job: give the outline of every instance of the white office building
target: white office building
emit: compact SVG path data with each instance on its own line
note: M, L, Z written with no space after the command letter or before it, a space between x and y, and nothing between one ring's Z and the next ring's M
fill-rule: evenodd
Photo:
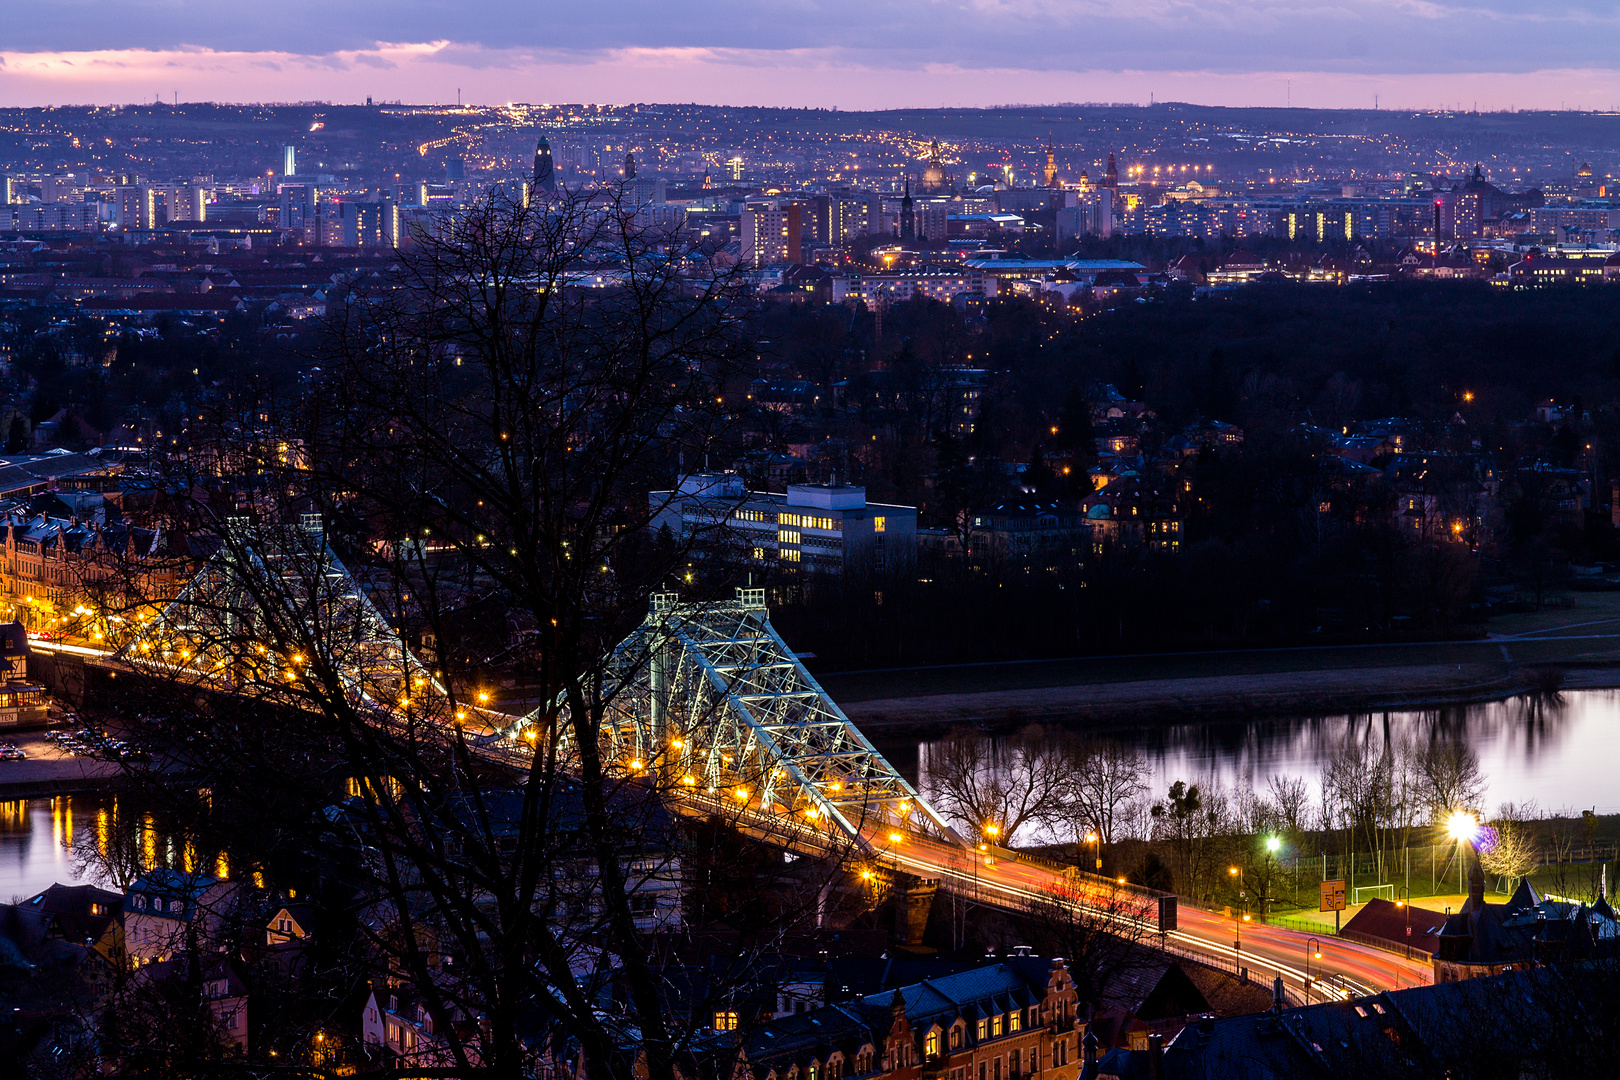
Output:
M917 545L917 508L867 502L865 488L851 485L789 485L785 493L748 492L741 477L734 474L698 474L687 478L678 489L652 492L649 496L653 531L668 527L674 537L691 540L709 530L717 541L732 543L757 562L817 575L908 573L915 565Z

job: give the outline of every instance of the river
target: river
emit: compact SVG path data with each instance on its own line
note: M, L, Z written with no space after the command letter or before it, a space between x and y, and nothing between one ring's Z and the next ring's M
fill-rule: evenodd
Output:
M1476 750L1488 785L1486 805L1533 800L1545 811L1595 809L1600 814L1620 812L1620 691L1591 690L1434 710L1152 726L1113 732L1113 736L1142 750L1151 766L1150 792L1159 796L1176 780L1263 789L1272 775L1301 776L1317 791L1321 765L1334 748L1351 738L1382 746L1387 740L1440 739L1464 741ZM72 883L92 879L81 873L72 845L94 835L105 813L101 800L80 796L0 802L0 902L32 894L55 882ZM880 744L880 750L927 793L927 743Z
M1439 709L1314 717L1261 717L1250 720L1143 726L1110 732L1108 736L1141 750L1150 765L1149 792L1161 797L1175 780L1264 791L1271 776L1303 777L1317 799L1322 765L1335 748L1352 739L1380 748L1390 742L1445 740L1467 743L1477 753L1487 785L1485 808L1493 810L1502 803L1534 801L1544 811L1595 809L1600 814L1620 813L1620 690L1588 690ZM928 794L927 741L879 746L895 765Z

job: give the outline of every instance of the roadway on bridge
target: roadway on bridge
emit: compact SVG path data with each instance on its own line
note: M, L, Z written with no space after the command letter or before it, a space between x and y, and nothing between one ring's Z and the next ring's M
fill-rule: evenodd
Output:
M1288 929L1251 922L1241 925L1241 953L1237 948L1236 921L1231 917L1184 906L1178 910L1178 929L1168 935L1167 946L1230 969L1249 968L1250 977L1268 984L1279 974L1291 992L1303 1001L1309 961L1310 1001L1430 984L1433 972L1424 955L1409 961L1397 953L1324 934L1316 937ZM874 846L899 868L919 876L955 883L957 888L975 892L984 902L1004 906L1076 896L1073 880L1042 865L1002 858L970 857L959 847L909 835L900 844L873 837ZM1080 906L1117 911L1117 906L1085 903L1081 892ZM1319 942L1321 957L1316 959L1312 940Z

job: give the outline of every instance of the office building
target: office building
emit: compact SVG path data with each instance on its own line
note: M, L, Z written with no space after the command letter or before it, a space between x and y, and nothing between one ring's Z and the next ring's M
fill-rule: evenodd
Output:
M391 200L377 201L345 201L340 203L343 231L342 246L362 248L398 248L400 239L400 218L398 205Z
M803 203L756 199L745 204L741 217L741 258L744 263L755 268L766 266L802 263Z
M289 178L296 175L296 148L291 145L284 145L283 150L283 162L282 173L284 178Z
M734 474L698 474L687 478L677 490L654 491L649 496L653 532L668 528L674 537L699 540L699 546L731 547L760 564L818 575L856 575L906 573L915 565L917 545L917 508L867 502L864 487L848 485L788 485L785 493L749 492L742 478Z
M208 191L203 186L193 184L175 186L169 190L169 220L176 221L201 222L206 220L208 197Z
M157 189L152 185L142 183L118 187L115 194L117 208L116 219L120 229L127 231L156 229L160 223L161 205Z
M284 229L307 230L314 226L319 199L317 186L310 184L282 184L279 189L280 201L280 227Z

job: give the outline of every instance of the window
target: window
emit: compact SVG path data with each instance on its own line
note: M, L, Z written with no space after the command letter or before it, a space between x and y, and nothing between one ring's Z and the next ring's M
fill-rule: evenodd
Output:
M874 533L884 533L886 530L886 517L882 516L877 516L873 518L873 529Z
M779 552L780 561L793 562L800 562L802 559L802 553L800 549L796 548L782 548Z
M719 1031L733 1031L738 1029L738 1014L734 1011L716 1011L714 1019L714 1030Z
M1009 1032L1017 1032L1021 1030L1022 1024L1022 1010L1015 1010L1008 1014Z
M753 549L753 558L757 560L763 560L765 557L765 548L756 545Z
M977 1026L977 1038L982 1041L988 1037L988 1022L984 1019L979 1019Z
M939 1032L936 1028L928 1032L925 1037L925 1055L930 1059L938 1057L940 1052L940 1045Z
M999 1038L1003 1032L1003 1018L1001 1014L997 1014L992 1019L992 1035Z

